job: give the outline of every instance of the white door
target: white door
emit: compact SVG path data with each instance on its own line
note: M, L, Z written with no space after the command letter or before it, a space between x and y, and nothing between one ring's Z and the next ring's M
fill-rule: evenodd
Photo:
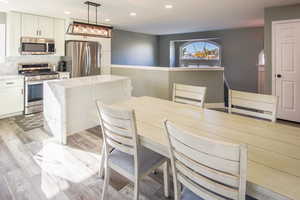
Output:
M54 20L53 18L45 17L38 17L38 23L39 37L46 38L50 38L51 40L54 36Z
M300 20L295 20L291 21L273 22L273 59L273 91L279 98L278 114L278 118L288 120L300 122Z
M37 37L38 35L38 16L26 14L22 14L22 36L31 37Z

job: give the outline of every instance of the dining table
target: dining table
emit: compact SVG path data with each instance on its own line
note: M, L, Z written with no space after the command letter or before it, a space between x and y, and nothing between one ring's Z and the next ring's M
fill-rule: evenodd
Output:
M198 107L190 105L177 103L171 101L145 96L142 97L134 97L125 101L113 104L114 106L132 109L135 111L137 126L137 131L142 145L164 156L169 157L168 148L168 142L163 123L164 120L168 120L174 123L177 127L197 136L204 136L211 139L239 144L246 144L248 151L247 180L247 185L246 194L260 200L295 200L300 199L300 128L280 123L267 121L259 119Z

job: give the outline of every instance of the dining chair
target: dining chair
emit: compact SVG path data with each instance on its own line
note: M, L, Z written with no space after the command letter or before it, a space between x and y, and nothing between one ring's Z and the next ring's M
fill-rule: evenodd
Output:
M210 199L225 200L244 200L246 193L246 182L247 160L247 149L246 145L233 144L214 140L204 137L195 135L186 131L178 129L174 124L169 121L164 122L166 136L168 137L169 152L173 174L174 192L175 200L205 200ZM183 186L183 190L181 191L181 185Z
M229 101L228 110L229 113L236 113L260 118L265 119L271 120L272 122L276 122L277 109L278 99L276 96L261 94L246 92L239 91L235 90L229 90L228 97Z
M173 86L173 100L174 102L188 104L202 107L203 109L205 100L206 94L206 87L195 86L189 85L180 84L174 83Z
M168 197L169 193L168 189L169 185L169 180L167 175L169 174L168 167L169 169L167 158L147 148L140 145L139 138L137 134L136 119L134 110L110 106L97 101L97 106L99 114L104 143L104 183L102 196L102 200L107 199L107 189L109 184L110 174L110 170L112 169L124 176L134 183L134 199L139 200L139 188L141 179L142 179L148 175L153 171L165 163L164 170L164 186L165 196Z

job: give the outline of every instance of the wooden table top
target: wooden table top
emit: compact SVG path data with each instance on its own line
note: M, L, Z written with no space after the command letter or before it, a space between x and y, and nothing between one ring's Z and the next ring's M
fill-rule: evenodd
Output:
M167 143L162 120L167 119L173 122L179 127L191 132L196 135L202 135L214 139L236 143L243 143L248 145L248 161L247 182L268 191L295 200L300 198L300 128L280 124L242 116L229 114L212 110L198 108L193 106L187 105L150 97L138 97L116 105L134 109L136 113L138 133L141 137L141 141L149 142L156 145L156 151L160 152L165 155L167 151Z

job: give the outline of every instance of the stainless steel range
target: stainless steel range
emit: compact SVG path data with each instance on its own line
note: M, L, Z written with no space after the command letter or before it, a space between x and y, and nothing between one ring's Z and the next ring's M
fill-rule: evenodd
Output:
M44 111L43 110L43 82L47 80L51 80L60 78L57 72L53 72L50 64L46 63L40 63L38 64L19 64L19 74L21 74L25 76L25 85L24 83L25 89L25 108L24 110L25 114L30 114L40 112Z

